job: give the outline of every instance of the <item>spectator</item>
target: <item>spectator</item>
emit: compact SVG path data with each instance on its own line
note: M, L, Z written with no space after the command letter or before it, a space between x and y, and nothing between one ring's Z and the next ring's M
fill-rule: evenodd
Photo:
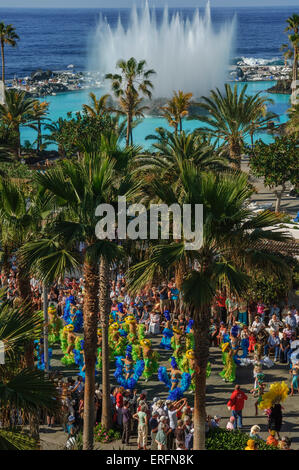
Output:
M228 408L232 411L232 415L234 418L234 429L238 429L236 428L242 429L242 411L244 407L244 404L247 399L248 398L246 394L241 390L240 385L236 385L234 391L231 395L230 399L227 404Z

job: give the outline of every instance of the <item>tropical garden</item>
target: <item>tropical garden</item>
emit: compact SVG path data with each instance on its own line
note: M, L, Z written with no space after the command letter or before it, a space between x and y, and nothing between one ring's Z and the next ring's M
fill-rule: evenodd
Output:
M92 92L89 101L80 112L54 122L48 120L48 103L34 99L19 90L6 90L4 104L0 104L0 220L1 268L7 272L11 255L16 257L18 269L19 300L13 306L6 301L3 293L0 308L0 340L4 343L6 363L0 366L0 449L38 448L40 412L54 412L57 405L57 392L49 377L35 368L33 342L42 335L43 315L33 309L30 292L30 276L42 280L44 289L73 270L79 270L85 281L83 312L85 372L83 450L94 449L94 415L95 369L98 326L102 328L102 366L101 379L103 394L101 427L106 430L112 429L111 416L108 331L110 307L109 283L111 264L126 262L129 288L132 293L153 282L157 276L174 274L177 286L183 291L183 301L194 317L195 353L198 366L195 379L194 410L194 449L206 449L206 371L209 355L208 333L211 307L219 286L226 286L232 294L243 295L261 272L289 290L292 286L290 259L265 248L265 242L289 241L288 233L276 230L283 223L277 202L276 212L264 211L254 212L249 205L255 190L247 173L241 171L242 154L249 153L252 173L263 178L269 187L299 182L298 105L292 106L286 134L269 145L254 140L257 131L275 118L267 109L268 100L259 94L248 97L245 86L240 93L236 86L226 85L224 90L215 90L195 104L199 113L191 113L192 94L178 89L160 111L173 130L160 127L148 139L152 145L148 151L134 143L134 128L147 110L143 100L152 96L154 70L148 69L145 61L137 61L132 57L127 61L121 60L117 65L118 73L106 75L113 99L107 94L98 99ZM96 237L95 228L99 219L95 210L98 205L108 203L116 206L119 196L126 196L128 203L144 203L149 210L151 203L203 205L203 241L200 249L187 250L183 233L180 240L159 238L139 245L127 239L122 245L110 239L101 240ZM18 38L12 26L0 24L0 40L2 55L2 80L5 81L5 47L16 45ZM289 39L294 51L294 70L298 61L298 18L294 15L288 21ZM36 141L30 151L21 142L21 126L31 126L36 132ZM201 123L196 131L190 133L183 130L182 120L193 117ZM48 166L46 148L49 141L57 146L56 158ZM30 424L24 430L14 418L16 412L22 413L22 421ZM249 135L252 144L250 150L244 141ZM82 242L85 250L78 249Z

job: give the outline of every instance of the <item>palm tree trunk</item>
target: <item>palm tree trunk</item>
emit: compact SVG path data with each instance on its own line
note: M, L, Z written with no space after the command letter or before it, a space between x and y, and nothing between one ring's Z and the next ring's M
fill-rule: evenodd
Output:
M46 284L44 282L43 287L43 303L44 323L44 355L45 373L48 374L49 372L49 359L48 338L48 288Z
M16 134L16 159L19 160L20 160L21 154L21 143L20 130L19 125L15 125L14 128L14 130Z
M131 113L127 113L127 127L126 144L127 148L130 144L131 130L131 124L132 120Z
M205 440L206 418L206 411L205 407L206 403L206 372L209 353L209 329L210 309L209 306L199 312L195 312L194 323L194 331L195 353L199 367L199 371L195 375L195 387L194 410L194 437L193 450L205 450Z
M241 166L241 149L239 143L239 142L232 140L229 144L229 154L230 158L232 161L232 165L236 170L240 170Z
M33 311L33 305L31 295L31 291L30 278L24 274L21 264L19 264L18 281L18 286L19 294L22 305L26 306L26 313ZM29 340L25 345L25 354L24 352L25 367L32 369L35 367L34 360L34 345L32 340ZM39 413L29 413L29 428L31 437L39 441Z
M94 404L95 390L95 368L96 360L97 338L98 310L98 286L99 280L97 263L85 260L83 268L85 283L85 292L83 309L84 323L84 348L85 370L84 404L83 427L83 450L92 450L94 441L95 408Z
M3 250L2 267L2 273L5 277L4 287L8 285L8 279L10 271L10 267L9 260L10 254L11 254L6 243L5 243L1 246L3 246Z
M38 118L37 127L38 131L37 142L37 152L39 152L41 147L42 142L41 127L41 122Z
M295 82L297 81L298 73L298 49L296 45L294 47L294 55L293 72L293 81ZM296 83L295 86L296 88Z
M176 286L180 291L184 278L184 276L186 272L186 268L184 260L180 260L179 263L176 264L175 269L175 282Z
M22 305L26 307L26 313L33 310L33 305L31 295L31 291L30 278L23 274L23 270L20 265L19 271L17 276L19 296ZM28 341L25 347L25 361L26 367L30 368L34 368L34 350L33 341Z
M101 423L107 430L111 428L112 422L111 404L110 395L109 359L108 331L109 325L110 302L109 277L109 266L107 261L102 255L100 262L100 310L102 330L102 406L102 412Z
M276 199L275 208L275 212L279 212L280 210L281 201L283 194L285 190L285 184L283 184L282 187L283 188L279 191L275 191Z
M5 83L5 59L4 48L4 44L2 40L1 42L1 49L2 65L2 79L4 85Z

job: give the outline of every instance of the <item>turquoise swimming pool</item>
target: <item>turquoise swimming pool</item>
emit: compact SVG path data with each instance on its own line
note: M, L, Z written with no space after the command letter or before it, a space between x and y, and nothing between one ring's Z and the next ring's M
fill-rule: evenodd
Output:
M43 101L45 100L50 103L49 112L49 118L54 121L60 117L65 118L70 111L75 112L80 111L84 103L88 103L89 99L88 95L90 91L95 92L97 96L101 96L102 90L85 90L73 92L63 93L53 96L48 96L39 100ZM279 115L281 124L287 120L286 110L290 107L290 96L282 94L270 94L265 91L276 83L275 82L267 81L260 81L258 82L241 82L237 84L240 89L246 84L248 84L247 93L251 95L262 91L264 95L275 100L274 104L269 106L269 110L274 112ZM145 140L146 136L154 133L156 127L162 126L170 129L167 124L166 120L162 118L149 116L144 118L143 122L134 129L134 143L148 147L150 146L150 141ZM23 143L27 140L33 142L36 138L36 132L29 128L24 127L21 131L21 138ZM184 130L193 130L201 126L199 121L185 121L183 125ZM267 144L273 140L272 136L265 133L256 134L255 139L262 138ZM52 145L47 148L51 149L56 147Z

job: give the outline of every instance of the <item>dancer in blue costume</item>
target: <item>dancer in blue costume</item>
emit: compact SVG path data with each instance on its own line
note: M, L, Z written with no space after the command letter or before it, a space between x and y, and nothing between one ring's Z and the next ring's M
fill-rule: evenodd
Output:
M82 311L75 306L76 305L71 305L70 310L70 315L69 313L70 319L70 323L74 325L74 332L77 333L81 332L83 328L83 315Z
M74 353L74 357L76 365L78 366L80 370L78 374L78 375L82 377L85 382L85 369L84 350L84 340L81 340L76 346L78 347L73 351Z
M171 343L171 339L174 333L173 332L172 327L171 329L170 315L168 310L166 310L165 309L164 314L166 321L165 327L162 332L163 337L162 338L160 345L160 347L167 350L171 350L172 348Z
M37 356L37 368L40 370L45 370L44 355L44 342L42 337L40 340L34 340L34 346ZM48 350L48 358L49 363L48 365L50 370L50 361L52 357L52 350L50 347Z
M79 338L77 343L76 341L76 349L74 349L74 359L79 368L79 372L78 375L82 377L84 382L85 382L85 366L84 347L84 340L79 340ZM95 366L95 375L96 377L98 373Z
M169 390L169 394L168 399L174 401L181 399L184 393L184 392L188 390L191 384L191 375L188 373L182 373L179 369L175 357L171 357L171 368L169 369L170 375L169 378L168 372L166 368L161 366L158 371L158 376L159 380L165 384Z
M128 344L125 357L120 356L116 357L116 370L114 376L119 384L125 388L131 390L135 388L137 383L139 379L143 373L144 369L144 360L138 360L134 367L134 365L131 353L132 351L132 346Z
M63 318L65 322L65 324L67 324L71 323L70 313L70 309L72 305L75 305L75 299L73 295L71 295L66 299L65 304Z
M186 328L186 332L187 334L191 332L193 332L193 330L194 320L192 319L190 319Z

